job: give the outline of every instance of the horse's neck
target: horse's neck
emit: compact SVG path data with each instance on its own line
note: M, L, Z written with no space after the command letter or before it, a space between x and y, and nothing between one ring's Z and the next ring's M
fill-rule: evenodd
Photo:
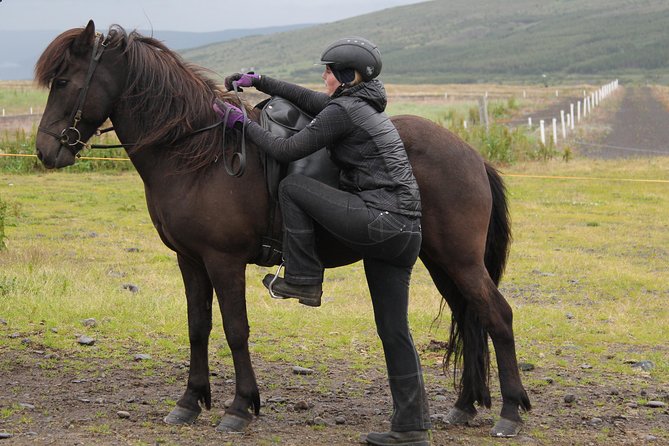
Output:
M136 126L136 122L129 113L116 113L111 118L117 137L122 144L126 144L126 151L132 163L147 187L152 185L160 178L169 173L168 158L156 148L145 148L135 151L133 145L141 136L142 130Z

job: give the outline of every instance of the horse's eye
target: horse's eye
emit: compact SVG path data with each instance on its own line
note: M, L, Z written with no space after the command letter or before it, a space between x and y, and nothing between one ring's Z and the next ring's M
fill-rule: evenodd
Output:
M52 87L58 88L62 88L66 86L67 85L69 81L65 79L54 79L52 82Z

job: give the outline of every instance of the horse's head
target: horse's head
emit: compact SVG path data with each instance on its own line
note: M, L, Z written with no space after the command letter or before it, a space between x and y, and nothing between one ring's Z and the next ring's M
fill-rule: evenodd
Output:
M79 151L86 147L86 142L109 117L112 121L118 137L126 147L131 146L130 155L153 149L172 150L182 165L195 169L215 163L223 152L223 131L221 127L209 132L201 132L204 127L215 129L218 118L210 105L216 96L224 96L215 82L206 76L206 70L190 64L155 38L143 36L136 31L128 33L118 25L112 25L106 37L96 33L94 24L91 20L85 29L72 29L61 34L47 48L38 61L35 69L36 79L40 85L51 88L36 140L37 156L47 168L58 168L73 164Z
M77 153L84 148L86 142L111 114L113 105L122 92L126 82L118 48L112 48L110 44L112 35L105 37L95 32L95 25L91 19L85 29L72 29L61 34L48 46L38 61L35 69L36 79L40 85L50 89L47 103L40 123L36 141L37 156L47 168L59 168L74 164Z

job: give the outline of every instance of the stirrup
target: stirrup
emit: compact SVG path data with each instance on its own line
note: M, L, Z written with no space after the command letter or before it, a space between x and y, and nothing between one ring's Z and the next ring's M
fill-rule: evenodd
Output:
M272 280L269 284L268 289L271 298L276 299L284 300L284 298L273 293L273 286L277 279L278 279L285 262L282 261L277 270Z

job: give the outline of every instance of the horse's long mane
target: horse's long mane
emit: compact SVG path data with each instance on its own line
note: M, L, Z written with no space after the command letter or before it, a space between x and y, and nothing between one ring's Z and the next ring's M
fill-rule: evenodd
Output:
M44 51L38 60L35 67L35 78L39 86L48 88L52 80L60 74L60 73L70 61L71 54L70 50L75 40L82 32L84 28L75 28L64 32L55 38Z
M108 49L121 49L128 62L128 84L121 100L128 104L129 111L135 119L137 127L143 129L138 141L132 141L134 151L151 146L169 147L174 155L181 159L186 170L195 170L215 162L222 154L224 147L222 127L195 135L187 136L194 131L212 124L219 120L211 106L215 97L221 97L231 102L238 103L235 97L221 90L213 80L206 76L206 70L201 67L188 63L158 40L152 37L146 37L135 31L128 33L119 25L111 25L108 34ZM61 34L49 45L36 64L35 76L40 86L48 86L70 61L72 44L84 29L72 29ZM230 132L233 139L235 132Z

